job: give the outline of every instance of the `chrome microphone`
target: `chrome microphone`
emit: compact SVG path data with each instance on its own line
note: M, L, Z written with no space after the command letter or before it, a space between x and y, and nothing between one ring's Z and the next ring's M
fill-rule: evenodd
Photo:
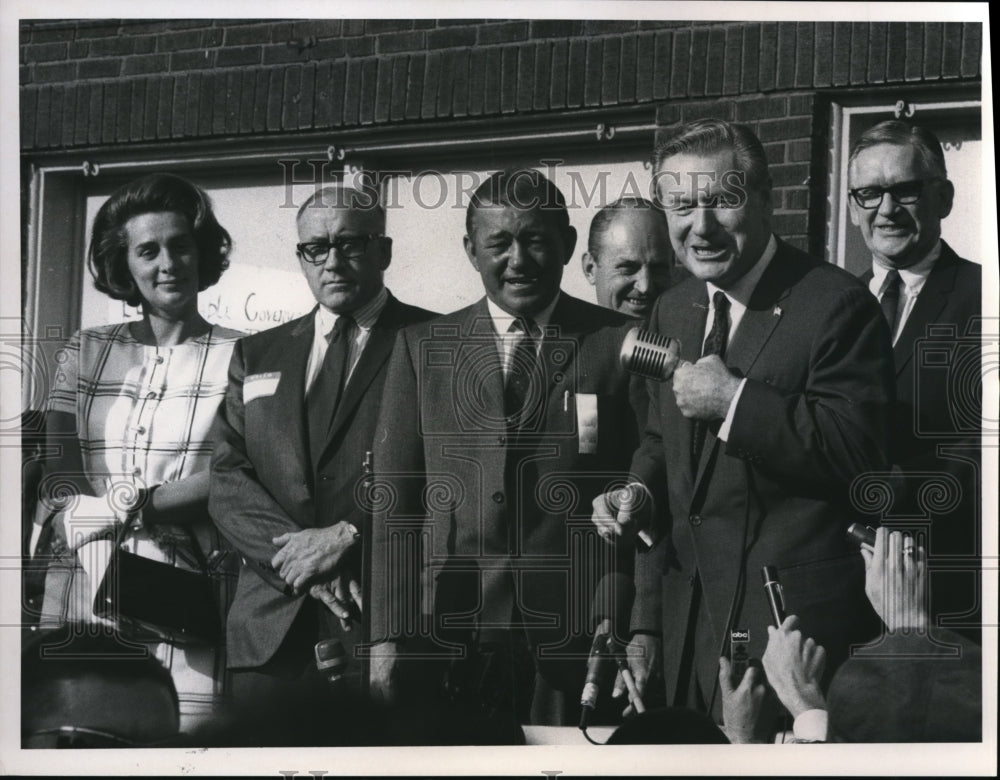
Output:
M680 344L678 340L634 326L626 335L621 348L620 359L622 367L630 373L649 379L662 382L670 379L680 359Z

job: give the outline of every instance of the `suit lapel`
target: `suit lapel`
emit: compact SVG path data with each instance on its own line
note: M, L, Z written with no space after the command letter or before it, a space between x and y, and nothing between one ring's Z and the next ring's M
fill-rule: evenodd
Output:
M282 378L273 398L274 409L298 410L290 416L290 441L295 462L302 464L304 472L308 474L311 483L312 477L305 416L305 376L314 334L315 310L301 319L292 330L291 338L277 345L281 351L277 364L280 369Z
M326 448L334 441L345 422L364 397L368 388L391 354L399 324L398 309L395 299L390 295L378 319L372 328L365 346L344 390L343 396L337 406L328 435Z
M923 286L900 334L893 348L895 368L897 377L912 359L915 341L926 333L926 325L939 321L942 312L955 285L956 267L954 252L942 242L941 254L934 265Z
M726 351L725 365L745 377L749 372L783 315L779 302L787 296L791 278L780 242L777 252L758 282L734 336ZM715 436L719 428L713 426L710 430L702 451L695 478L695 492L699 489L700 484L706 473L708 464L716 455L719 440Z
M470 307L459 331L465 341L458 367L464 374L453 378L453 386L471 399L477 399L473 407L481 409L481 414L477 415L476 426L491 427L487 421L496 420L499 427L503 428L505 411L504 392L504 380L497 339L497 335L485 298ZM466 372L471 372L471 376L466 376Z
M707 287L703 281L691 282L691 295L688 301L679 306L682 316L676 317L677 325L676 338L680 341L681 359L695 364L700 358L703 347L708 311L708 300ZM684 417L677 411L684 433L683 451L681 459L684 465L683 472L688 481L693 484L695 475L690 458L695 427L694 421ZM709 449L710 441L706 443L705 450ZM674 334L665 332L664 335L672 336Z

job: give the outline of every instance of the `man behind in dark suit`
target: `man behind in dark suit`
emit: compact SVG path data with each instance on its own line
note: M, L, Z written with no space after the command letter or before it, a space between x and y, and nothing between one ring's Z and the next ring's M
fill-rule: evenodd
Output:
M981 265L961 258L941 239L941 221L951 213L955 189L948 179L941 143L929 130L892 119L877 125L860 136L849 157L849 211L871 253L871 269L861 277L881 304L892 331L896 397L892 418L890 448L894 502L884 510L887 522L892 517L907 518L909 531L928 536L932 624L953 628L978 642L980 618L978 565L981 548L979 513L981 392Z
M383 273L391 261L392 240L385 236L385 213L373 191L336 186L318 190L299 208L297 257L318 305L309 315L241 340L234 349L226 399L220 411L212 463L209 507L213 520L242 556L237 592L228 616L227 641L236 694L257 697L277 680L302 679L314 670L313 648L319 638L339 638L345 643L352 677L361 680L360 662L350 658L354 643L363 641L363 630L357 627L364 572L360 553L368 530L367 516L357 496L366 453L371 450L385 370L398 328L431 317L433 313L399 302L383 286ZM354 622L351 633L341 630Z
M415 677L441 679L457 703L539 724L564 724L575 719L592 629L591 602L602 576L616 567L615 551L601 543L589 521L591 499L611 486L627 484L623 474L638 435L629 396L629 381L617 359L624 336L635 320L625 315L577 300L560 291L561 277L577 241L561 192L536 170L494 173L475 191L467 213L465 250L480 276L487 296L465 309L401 331L391 362L375 446L376 492L384 485L388 504L374 515L373 641L372 687L390 697L401 692L407 659L414 658Z
M680 340L682 361L669 382L649 384L650 412L643 440L632 461L632 470L652 496L654 511L596 511L594 521L625 537L652 521L656 546L637 555L631 664L642 687L661 662L668 703L720 714L720 697L716 691L720 655L728 655L731 630L749 630L749 656L761 658L771 617L759 579L763 564L780 567L788 605L802 618L804 631L841 657L864 608L863 572L843 573L857 557L845 543L848 514L848 487L856 476L885 464L885 423L891 388L888 334L875 302L860 283L840 269L814 259L773 236L771 188L764 150L749 128L717 120L704 120L679 127L657 151L655 176L677 256L694 276L661 295L651 316L650 329Z

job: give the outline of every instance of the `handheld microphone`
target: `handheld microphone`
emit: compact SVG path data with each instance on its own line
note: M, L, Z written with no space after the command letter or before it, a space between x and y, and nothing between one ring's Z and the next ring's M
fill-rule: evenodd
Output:
M680 359L680 344L678 340L634 326L625 336L620 353L620 361L623 368L630 373L656 381L665 381L670 379Z
M348 666L348 656L340 640L336 639L325 639L315 644L314 651L316 667L322 676L331 684L337 684L342 678Z
M876 538L876 534L875 530L868 526L860 523L852 523L847 530L847 535L850 540L860 544L866 544L874 548Z
M786 618L786 613L783 598L783 594L776 566L764 565L761 571L764 586L775 627L780 627Z
M606 574L599 583L593 603L592 616L597 624L587 664L587 672L580 702L581 708L580 729L586 729L589 712L595 709L600 690L606 686L615 669L614 654L615 646L614 637L617 620L629 613L634 595L634 586L630 578L620 573Z

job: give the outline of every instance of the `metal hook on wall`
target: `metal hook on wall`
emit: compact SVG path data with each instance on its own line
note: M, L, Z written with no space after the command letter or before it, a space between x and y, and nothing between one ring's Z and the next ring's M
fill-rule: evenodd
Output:
M894 109L894 115L897 120L903 117L910 118L916 113L916 106L903 99L901 99L896 101Z
M81 170L84 177L97 177L100 172L100 165L97 163L92 163L89 161L83 161L81 165Z

